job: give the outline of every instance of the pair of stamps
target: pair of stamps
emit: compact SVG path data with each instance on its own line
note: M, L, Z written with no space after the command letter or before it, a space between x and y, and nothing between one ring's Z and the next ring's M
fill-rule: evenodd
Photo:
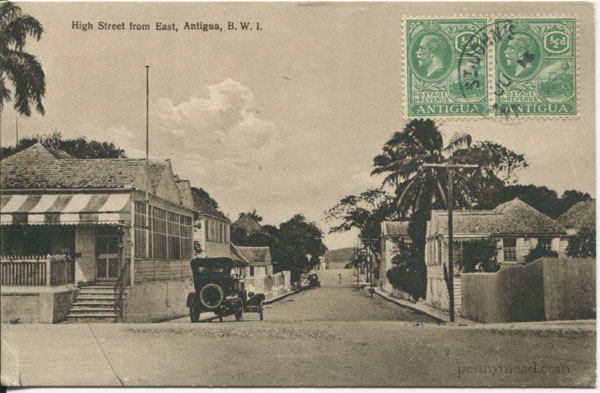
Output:
M501 18L491 19L483 17L464 19L405 19L405 116L409 118L440 117L554 117L572 118L578 116L577 83L577 27L575 18Z

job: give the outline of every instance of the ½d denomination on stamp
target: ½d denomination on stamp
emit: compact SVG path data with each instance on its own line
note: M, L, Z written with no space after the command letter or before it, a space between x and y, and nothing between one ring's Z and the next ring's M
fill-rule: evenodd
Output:
M406 19L405 24L405 79L406 83L405 96L405 116L410 117L443 117L486 116L490 112L488 96L488 45L475 44L482 41L481 35L485 35L488 21L484 18L475 19ZM466 63L461 59L472 50L482 51L481 55L473 56L479 60Z
M529 18L525 19L511 18L512 31L496 44L495 57L495 93L496 99L495 110L497 116L572 116L577 115L577 63L576 44L577 35L576 20L567 18L556 19L552 18Z

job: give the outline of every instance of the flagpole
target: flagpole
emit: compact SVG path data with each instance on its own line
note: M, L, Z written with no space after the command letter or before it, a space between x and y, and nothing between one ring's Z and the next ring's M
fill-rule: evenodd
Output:
M146 176L145 197L146 211L146 256L150 258L150 249L149 247L150 235L149 231L150 227L150 217L149 194L150 175L149 170L149 69L150 65L146 65L146 132L146 160L145 164Z

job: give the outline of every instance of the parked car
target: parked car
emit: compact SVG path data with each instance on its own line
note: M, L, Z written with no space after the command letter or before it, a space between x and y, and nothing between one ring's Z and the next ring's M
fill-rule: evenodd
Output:
M313 273L314 274L309 274L307 278L308 280L309 288L320 287L320 283L318 275Z
M213 312L222 321L224 316L233 314L238 321L242 319L244 311L260 313L261 321L263 317L263 308L262 303L265 298L264 294L246 293L244 278L232 273L232 268L240 264L230 258L193 258L190 263L192 271L195 291L188 294L186 305L189 309L191 322L197 322L201 312Z

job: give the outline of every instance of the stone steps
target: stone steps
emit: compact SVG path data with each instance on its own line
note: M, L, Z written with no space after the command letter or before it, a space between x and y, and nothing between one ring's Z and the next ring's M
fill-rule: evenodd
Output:
M119 295L115 293L113 286L105 285L93 285L81 287L77 296L71 307L70 311L67 315L67 321L72 322L115 322L118 315L115 309L116 303ZM126 299L126 290L123 298Z

